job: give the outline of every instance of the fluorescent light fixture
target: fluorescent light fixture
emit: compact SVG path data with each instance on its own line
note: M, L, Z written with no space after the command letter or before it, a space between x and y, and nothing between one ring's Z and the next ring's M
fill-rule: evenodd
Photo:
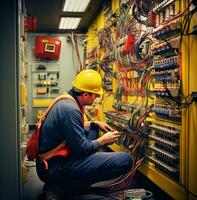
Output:
M79 23L81 19L82 18L76 17L61 17L59 25L59 29L75 29L77 28Z
M63 9L64 12L84 12L86 8L90 1L91 0L65 0L65 3Z

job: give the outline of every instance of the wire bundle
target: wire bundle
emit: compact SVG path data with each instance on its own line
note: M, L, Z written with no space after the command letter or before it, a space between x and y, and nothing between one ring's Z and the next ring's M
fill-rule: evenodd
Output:
M99 183L92 186L93 188L105 190L105 189L109 191L119 191L127 189L130 187L133 177L138 169L142 163L144 159L145 158L141 158L141 159L137 161L133 167L128 173L117 178L109 181Z
M100 48L103 49L104 52L108 55L112 54L110 53L113 52L114 48L113 46L114 42L112 36L111 37L112 32L111 34L111 30L108 26L108 28L106 27L104 28L99 30L98 35L98 39Z
M78 73L83 69L83 65L80 57L78 45L76 37L76 36L72 31L70 38L71 36L71 42L72 40L73 47L75 51L77 59L79 63L80 68L78 70L77 68L77 73Z

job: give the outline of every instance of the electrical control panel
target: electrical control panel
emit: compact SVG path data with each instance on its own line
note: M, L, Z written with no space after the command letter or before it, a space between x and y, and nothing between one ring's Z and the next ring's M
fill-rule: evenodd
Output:
M94 30L94 37L97 33L98 46L97 51L97 65L101 73L103 80L104 95L102 104L104 120L114 128L120 131L121 136L112 150L116 150L116 145L120 146L122 150L131 152L136 162L143 157L145 166L149 169L153 169L154 173L162 176L170 184L177 184L177 189L184 181L184 176L185 168L182 164L185 160L185 143L184 139L186 136L183 130L184 124L184 116L187 111L189 106L195 101L195 97L187 92L186 80L185 80L187 69L188 60L183 60L183 53L187 53L183 49L187 44L188 37L195 34L191 26L191 19L194 18L197 11L195 5L178 0L132 1L127 1L121 0L117 5L117 1L112 1L112 6L103 6L103 11L107 10L107 15L103 14L97 19L98 27L98 31ZM150 177L156 180L157 176L153 178L151 173ZM148 172L144 170L145 174L149 176Z
M57 63L53 63L37 62L33 62L32 65L31 81L32 83L32 105L34 112L34 117L35 121L41 117L44 111L50 104L53 100L55 98L60 94L60 86L59 75L60 77L59 64Z

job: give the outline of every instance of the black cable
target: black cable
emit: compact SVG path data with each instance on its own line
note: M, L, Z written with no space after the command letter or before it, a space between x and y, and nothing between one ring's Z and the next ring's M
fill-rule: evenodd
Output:
M132 9L132 13L134 17L138 22L139 23L144 25L147 26L147 25L146 21L144 21L140 19L140 15L142 15L139 10L140 10L139 5L136 3L134 3Z
M191 11L190 11L184 16L183 21L181 26L181 30L180 45L182 42L183 36L186 36L191 35L194 33L190 32L189 31L191 20L193 16L197 11L197 7L196 7Z
M166 81L162 81L165 89L168 94L170 98L171 99L181 108L186 108L193 103L193 99L192 99L190 94L187 96L186 97L183 95L181 87L179 89L179 94L181 94L177 97L181 99L179 101L177 98L173 97L171 93L166 84L168 83ZM184 99L184 102L182 102L182 99ZM190 97L191 99L191 100L189 99Z
M190 12L189 19L188 20L188 24L186 32L186 34L192 34L190 33L189 32L189 31L191 20L193 16L197 11L197 7L196 7L191 11Z
M148 18L148 14L150 10L152 10L153 5L151 0L137 0L133 3L132 12L132 13L134 17L138 22L139 23L144 25L148 27L149 26L151 25L147 23L147 19L142 21L141 16Z
M147 107L142 104L141 106L136 108L136 111L135 109L131 116L128 123L129 123L129 130L135 131L136 129L135 130L136 124L134 124L135 119L138 117L138 112L139 114L141 110ZM137 124L137 119L136 122Z

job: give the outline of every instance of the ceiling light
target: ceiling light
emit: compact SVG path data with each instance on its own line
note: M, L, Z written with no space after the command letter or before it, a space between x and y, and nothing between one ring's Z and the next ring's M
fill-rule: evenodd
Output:
M90 0L65 0L65 3L63 9L64 12L83 12L85 11L88 4L89 4Z
M82 18L72 17L61 17L59 25L59 29L75 29L77 28L79 23L81 19Z

